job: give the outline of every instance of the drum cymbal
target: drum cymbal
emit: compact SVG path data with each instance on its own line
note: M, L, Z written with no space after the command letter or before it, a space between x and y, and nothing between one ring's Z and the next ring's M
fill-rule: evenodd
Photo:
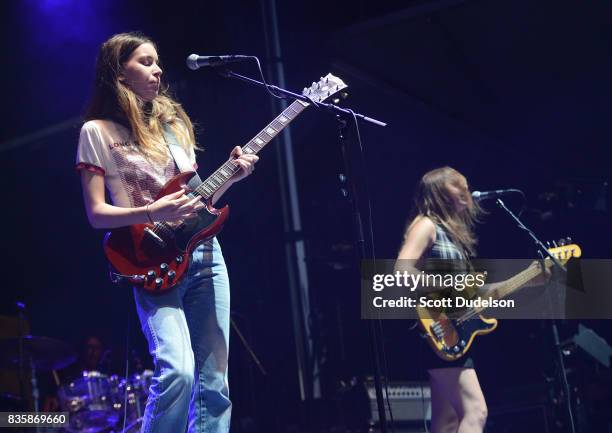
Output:
M23 368L28 371L31 367L30 360L32 360L37 371L48 371L61 369L69 365L74 362L76 358L76 354L69 344L53 338L27 335L22 338L23 344ZM0 338L0 368L19 369L19 337Z

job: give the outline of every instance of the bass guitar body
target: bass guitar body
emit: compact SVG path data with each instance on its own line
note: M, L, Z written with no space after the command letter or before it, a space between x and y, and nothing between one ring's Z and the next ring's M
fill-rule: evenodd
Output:
M438 357L448 361L454 361L465 355L478 335L483 335L493 332L497 327L498 323L495 318L486 318L480 313L486 307L473 307L465 310L458 316L455 312L451 317L442 310L435 308L428 308L420 306L416 308L420 327L429 344ZM555 263L548 256L543 262L535 261L524 270L503 282L497 283L497 287L486 292L487 296L491 299L503 299L525 286L529 282L543 274L543 270L551 268ZM566 238L553 243L558 246L548 249L548 253L562 266L571 259L581 257L581 248L577 245L571 243L571 238ZM544 284L545 279L538 284Z
M114 271L114 279L122 279L151 293L162 294L173 288L181 280L188 268L192 251L200 244L210 239L220 232L229 215L229 206L216 210L208 200L205 207L199 211L197 217L185 220L179 223L164 222L152 224L140 224L114 229L107 234L104 241L104 252ZM196 173L186 172L176 176L165 184L155 200L183 189L188 190L188 182Z
M437 356L447 361L453 361L458 359L466 354L473 342L476 336L488 334L496 329L498 324L497 320L493 318L486 318L481 315L478 315L464 321L460 321L452 319L442 312L438 312L432 309L428 310L420 307L416 309L419 317L419 325L423 333L429 344Z

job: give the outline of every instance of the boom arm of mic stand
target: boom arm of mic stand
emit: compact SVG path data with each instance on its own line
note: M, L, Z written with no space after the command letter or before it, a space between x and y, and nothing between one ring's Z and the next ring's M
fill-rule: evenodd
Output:
M274 85L269 85L257 80L234 72L226 68L220 68L214 68L220 75L226 78L233 78L261 87L267 87L269 91L275 94L297 99L312 105L320 109L324 109L335 115L340 114L353 116L363 121L382 127L387 126L387 123L378 120L355 112L353 110L343 108L331 103L316 102L301 94L298 94Z
M567 273L566 267L562 264L559 261L546 247L529 228L525 226L521 220L508 208L507 208L502 200L498 198L496 201L496 204L507 212L513 220L517 223L518 227L527 232L541 251L550 258L555 265L565 273Z

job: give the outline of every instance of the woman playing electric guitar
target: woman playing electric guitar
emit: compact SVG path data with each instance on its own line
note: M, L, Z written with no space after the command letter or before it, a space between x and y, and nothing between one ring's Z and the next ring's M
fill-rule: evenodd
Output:
M473 203L465 177L451 167L444 167L427 172L422 178L416 190L414 216L406 231L398 259L419 260L425 258L464 260L473 255L476 242L473 227L479 213L479 207ZM487 416L487 406L471 358L463 358L452 365L441 360L435 365L430 365L428 369L431 391L432 414L431 427L433 433L478 433L483 431Z
M406 262L397 262L396 266L409 266L400 263L413 263L427 259L447 259L466 264L475 254L476 237L473 228L482 210L473 202L466 178L459 172L449 167L443 167L428 172L422 177L416 190L413 216L406 230L403 243L399 252L398 259ZM446 361L430 355L427 363L431 389L432 414L431 427L433 433L479 433L483 431L487 416L487 405L474 366L473 360L469 357L461 357L453 361ZM490 290L500 283L486 284L481 290ZM537 284L536 280L528 285Z
M191 121L181 106L170 97L164 84L156 46L149 38L137 33L116 34L102 44L98 54L94 90L80 135L76 162L81 176L85 208L91 225L96 228L114 228L146 223L182 221L194 217L203 206L198 196L191 198L182 190L154 200L164 184L180 172L168 148L167 138L170 133L180 145L179 150L195 169L195 140ZM231 403L228 396L227 368L229 328L229 283L226 267L218 241L214 238L200 245L193 251L186 277L172 290L156 296L135 288L134 295L140 322L154 360L155 370L143 420L143 432L184 432L188 426L190 432L228 432L230 423ZM243 154L240 147L235 147L229 159L241 169L214 196L215 201L234 183L251 174L259 157ZM109 191L112 204L106 201L105 188Z

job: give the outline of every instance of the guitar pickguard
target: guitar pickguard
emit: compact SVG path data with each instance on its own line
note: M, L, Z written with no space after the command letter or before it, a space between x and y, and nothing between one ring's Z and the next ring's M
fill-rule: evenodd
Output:
M218 218L219 215L210 211L208 207L200 210L196 218L188 219L183 222L177 227L174 230L176 247L182 251L186 251L189 245L204 241L212 237L217 233L210 233L210 230L205 230L214 224Z

